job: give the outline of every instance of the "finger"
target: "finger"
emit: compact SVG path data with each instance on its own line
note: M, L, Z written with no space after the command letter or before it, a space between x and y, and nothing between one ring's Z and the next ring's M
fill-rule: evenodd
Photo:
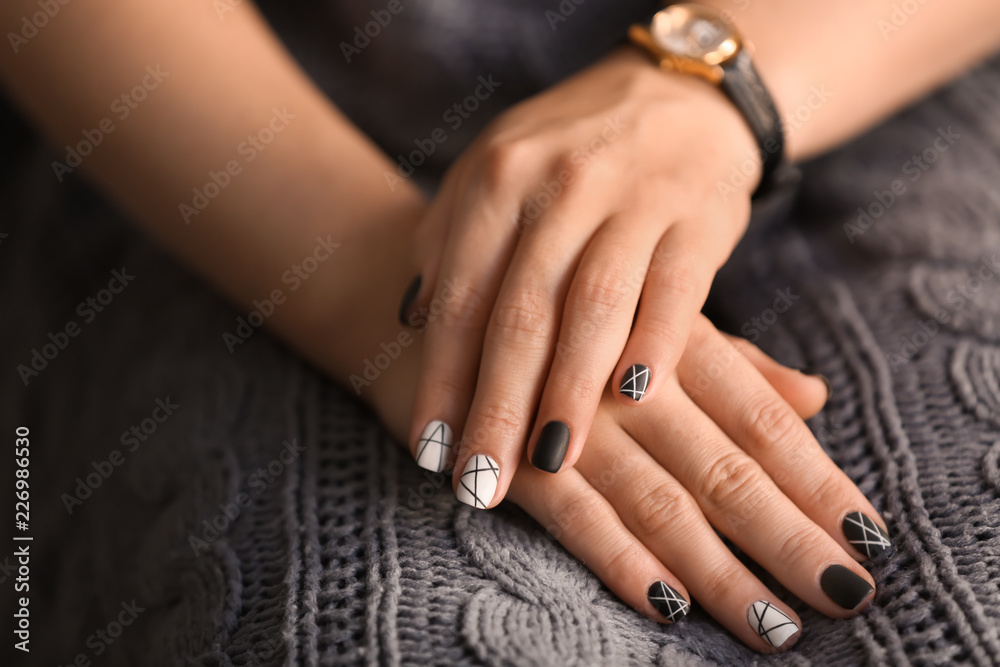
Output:
M743 338L721 333L751 363L764 378L801 418L808 419L816 415L825 405L830 398L831 388L830 381L823 376L781 365L752 343Z
M456 174L452 181L455 189L451 215L458 221L451 225L438 270L433 264L425 265L425 275L436 280L431 283L433 292L416 298L428 304L422 314L411 315L411 320L425 336L423 364L415 398L409 443L418 465L435 472L450 468L455 457L455 443L462 433L474 392L487 322L518 237L517 228L512 219L516 219L520 200L505 190L500 190L480 173L469 170ZM442 203L437 210L444 212L445 207Z
M650 256L650 251L660 233L633 215L618 215L604 223L596 232L585 250L568 292L554 357L546 379L533 432L529 440L530 461L535 467L554 474L562 467L572 467L582 449L602 395L627 339Z
M627 529L687 586L694 598L718 621L748 645L759 651L789 648L797 639L802 621L739 561L717 536L699 507L687 490L641 447L618 427L598 418L593 426L592 439L602 441L602 446L592 445L581 457L574 471L566 471L567 475L578 471L604 496L622 519ZM763 628L758 625L755 613L765 616Z
M591 570L614 594L631 607L657 622L679 622L690 611L690 597L684 586L624 525L615 509L576 471L570 470L554 478L524 465L511 483L509 497L538 521L548 533Z
M862 559L877 556L890 546L884 522L871 504L852 481L836 465L823 450L806 425L757 370L741 360L727 340L718 334L707 320L700 320L692 336L697 338L689 348L678 370L681 381L696 404L752 458L762 466L786 496L841 545ZM698 373L714 367L718 369L718 378L707 387L699 386Z
M704 238L704 233L693 225L675 224L659 240L647 273L642 291L642 298L632 331L616 369L613 381L617 396L623 404L634 405L655 393L658 380L670 377L683 350L694 319L704 304L717 266Z
M552 359L561 313L571 279L592 232L600 221L597 202L603 201L600 186L588 183L587 173L573 181L572 185L537 221L525 228L512 258L487 327L476 388L455 466L455 483L459 499L478 507L490 507L500 502L522 456ZM485 487L493 493L492 498L483 498L469 493L461 483L467 472L481 467L487 459L499 468L496 488Z
M428 310L434 296L441 288L438 282L446 252L447 243L457 220L463 220L456 213L463 191L470 186L470 171L465 165L470 161L467 153L461 156L446 173L440 187L431 201L416 230L414 242L414 256L417 274L403 295L399 310L400 323L405 326L415 326L429 315Z
M733 443L707 415L698 408L676 382L666 384L654 405L659 407L628 426L637 441L656 444L647 449L690 492L712 524L759 564L774 575L785 587L818 611L832 617L849 618L870 604L875 587L870 575L845 549L788 498L755 460ZM731 354L739 356L730 346Z

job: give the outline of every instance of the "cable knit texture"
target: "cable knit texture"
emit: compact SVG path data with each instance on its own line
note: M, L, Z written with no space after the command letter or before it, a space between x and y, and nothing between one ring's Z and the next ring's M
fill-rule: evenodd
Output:
M824 447L887 518L895 549L869 566L879 589L871 611L849 621L827 619L798 602L756 566L755 571L802 616L805 630L793 652L766 658L749 651L698 608L675 627L655 624L624 605L521 511L508 505L484 513L457 503L446 478L420 469L355 399L259 331L231 354L221 339L239 314L133 230L76 175L58 184L49 165L55 156L5 108L0 202L5 212L0 268L3 326L0 427L28 424L33 434L34 565L40 573L31 606L37 664L69 664L79 652L94 657L86 638L115 618L123 600L145 609L99 659L107 665L434 664L539 665L993 665L1000 652L1000 267L1000 62L992 62L806 169L805 185L791 218L758 223L716 281L710 309L720 325L749 336L781 361L819 371L832 380L833 398L811 425ZM403 12L347 66L340 48L383 2L317 3L311 8L264 3L264 9L310 74L395 157L442 123L440 115L491 73L503 84L416 176L428 184L494 113L579 68L613 46L627 22L648 10L651 2L585 3L551 29L557 1L405 2ZM77 314L75 306L107 285L111 270L124 266L137 277L26 389L14 368ZM158 397L181 406L69 515L62 500L120 443L119 434L148 417ZM935 139L949 130L959 136L921 172L906 169L913 155L931 155ZM776 289L799 296L787 313L766 317ZM872 207L896 179L907 187L890 206Z

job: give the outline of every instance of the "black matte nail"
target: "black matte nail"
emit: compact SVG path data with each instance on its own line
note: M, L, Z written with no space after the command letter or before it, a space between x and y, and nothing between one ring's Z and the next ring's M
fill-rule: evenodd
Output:
M669 621L676 622L684 618L690 610L690 603L673 588L661 581L656 581L649 587L647 595L648 599L654 608Z
M852 610L858 607L871 593L874 589L868 582L850 569L842 565L835 564L828 567L821 575L821 587L828 597L844 609Z
M531 460L532 465L539 470L552 473L558 472L565 458L570 440L570 428L562 421L550 421L542 429L535 447Z
M647 389L651 375L650 370L647 366L640 364L634 364L626 371L619 389L620 393L631 398L637 402L641 400Z
M843 531L848 542L856 549L870 559L877 557L891 546L887 533L866 515L860 512L854 512L845 516L842 525Z
M404 326L409 326L408 318L410 309L420 290L422 282L422 276L418 275L411 283L407 289L400 304L398 316L400 323Z

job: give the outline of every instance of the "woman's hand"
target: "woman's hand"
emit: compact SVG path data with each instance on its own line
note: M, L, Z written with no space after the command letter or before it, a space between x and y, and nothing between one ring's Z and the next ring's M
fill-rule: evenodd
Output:
M450 171L419 232L422 282L412 308L402 310L412 324L426 328L425 358L408 442L420 466L438 471L454 465L458 498L478 508L492 507L502 500L526 445L533 466L551 473L572 465L578 459L609 375L623 407L652 403L664 392L715 274L745 230L755 173L727 196L720 195L720 182L729 186L733 168L756 151L752 135L734 106L711 86L692 77L661 72L638 54L623 49L590 69L505 113L460 159ZM497 487L472 493L460 480L481 464L498 471Z
M876 556L889 546L882 520L857 488L825 454L802 420L819 411L828 396L823 382L777 364L745 340L725 337L699 314L676 371L650 399L650 410L629 410L606 389L577 466L554 477L522 465L513 478L507 498L521 506L625 602L656 621L678 621L688 612L692 597L718 621L756 651L771 652L795 644L802 621L735 557L715 531L729 539L802 600L829 617L847 618L865 609L874 596L874 580L856 561ZM377 409L396 434L405 434L410 393L416 383L420 359L411 357L404 366L390 367L393 377L381 385ZM467 484L490 483L488 467Z
M584 451L574 468L552 478L526 466L515 475L508 497L528 511L624 601L655 620L678 620L685 615L692 595L705 610L748 645L762 652L793 646L802 621L735 557L715 532L723 534L798 597L825 615L845 619L868 607L874 595L874 583L868 572L855 561L883 551L888 545L873 507L824 453L797 414L758 371L763 371L790 390L802 375L780 367L754 349L742 353L699 316L675 376L665 381L652 401L657 409L640 412L627 410L605 393ZM818 409L815 399L796 400L798 411L809 415ZM855 531L859 524L868 524L868 534L860 537Z

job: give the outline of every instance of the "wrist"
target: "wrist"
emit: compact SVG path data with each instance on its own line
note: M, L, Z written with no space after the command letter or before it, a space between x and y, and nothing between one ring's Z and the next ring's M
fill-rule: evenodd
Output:
M762 173L761 149L750 127L741 112L716 85L686 73L660 69L638 47L625 45L609 56L612 62L630 72L630 76L635 77L637 88L646 91L651 97L673 101L679 104L684 118L683 124L672 118L666 130L669 135L673 129L679 134L691 132L698 138L698 150L709 154L717 163L712 177L719 180L715 188L725 197L737 194L749 198L754 192Z

